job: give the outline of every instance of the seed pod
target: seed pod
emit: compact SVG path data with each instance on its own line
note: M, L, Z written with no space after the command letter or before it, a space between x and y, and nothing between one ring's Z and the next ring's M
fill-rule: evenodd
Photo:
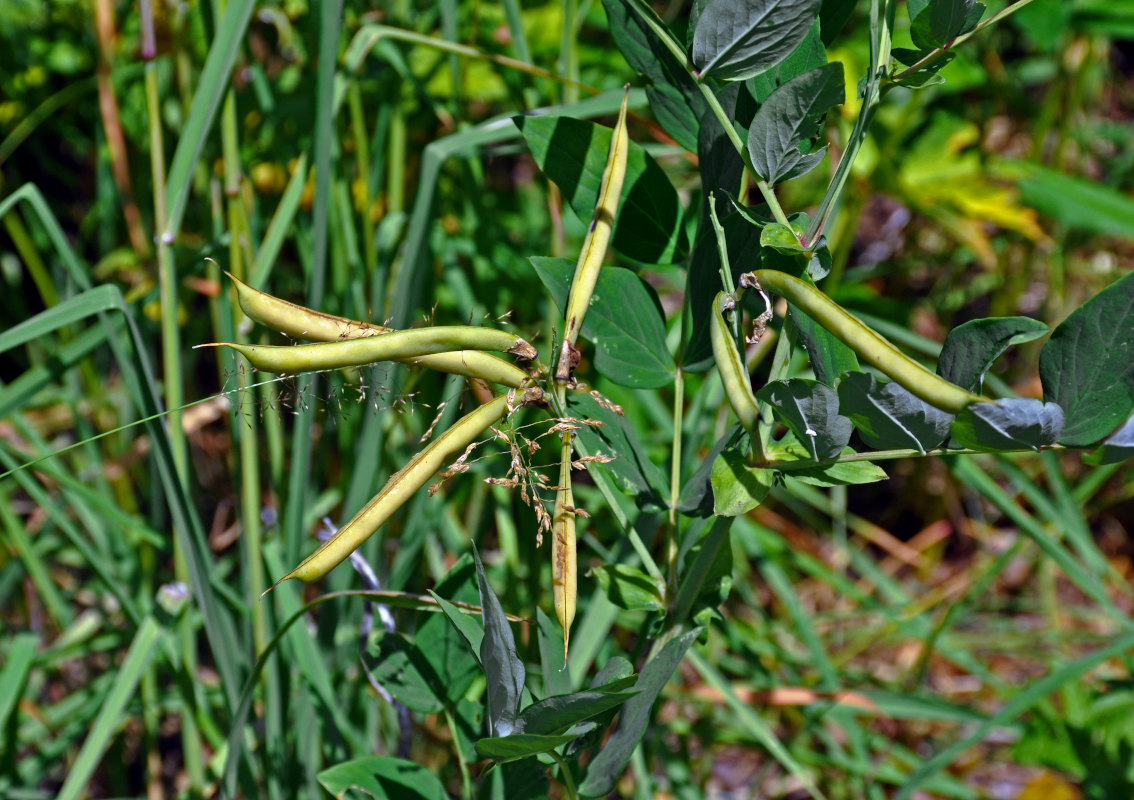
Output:
M391 477L380 492L344 526L280 581L297 578L308 584L320 579L352 553L437 472L460 454L484 432L520 405L541 402L544 393L538 388L530 388L518 393L515 389L493 399L462 418L429 445L415 455L406 466Z
M380 361L401 360L419 360L424 356L464 349L499 350L525 358L535 352L531 345L513 334L488 328L457 326L440 326L399 331L358 339L289 346L269 346L219 343L243 354L255 368L266 371L292 373L366 365Z
M784 297L858 354L862 359L929 404L951 413L958 413L972 403L987 400L936 375L903 353L886 339L845 310L812 285L785 273L774 270L759 270L741 276L741 286L761 287Z
M748 372L721 312L735 307L735 300L724 292L719 292L713 303L710 324L711 343L718 370L728 399L741 424L758 442L756 424L758 420L758 411Z
M230 275L235 285L239 304L246 314L255 321L294 338L330 342L384 335L393 332L390 328L326 314L292 303L259 291ZM492 355L476 350L458 350L413 358L393 359L402 363L414 364L441 372L463 375L517 388L530 382L527 373L515 366Z
M579 360L579 354L575 345L584 320L612 234L613 224L627 168L629 146L626 122L628 97L624 97L612 138L608 159L604 170L595 211L581 250L568 299L564 335L555 376L557 380L568 380Z
M567 658L570 628L576 612L577 594L577 565L575 512L571 482L572 435L568 431L563 437L559 483L560 488L556 495L552 521L552 565L553 603L557 619L563 628L564 644L564 664Z

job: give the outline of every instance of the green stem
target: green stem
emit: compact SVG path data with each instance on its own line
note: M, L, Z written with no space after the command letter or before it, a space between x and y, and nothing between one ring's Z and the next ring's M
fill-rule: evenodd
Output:
M636 0L631 5L640 18L654 33L680 64L695 80L710 110L718 120L748 170L757 175L756 171L747 148L712 89L694 69L684 49L674 38L666 25L643 0ZM791 230L790 224L773 191L766 181L758 177L756 184L776 221Z
M461 739L450 707L446 706L444 713L452 738L462 779L463 796L468 800L472 799L472 784L465 755L461 746Z
M681 473L682 431L684 397L684 374L682 368L678 366L675 377L675 389L673 411L673 432L671 450L670 492L668 518L668 549L667 558L668 564L667 595L671 597L677 586L677 564L679 547L678 538L677 509L680 497Z
M578 796L577 790L569 765L561 755L553 749L548 752L560 766L562 781L567 797L573 800L577 800Z

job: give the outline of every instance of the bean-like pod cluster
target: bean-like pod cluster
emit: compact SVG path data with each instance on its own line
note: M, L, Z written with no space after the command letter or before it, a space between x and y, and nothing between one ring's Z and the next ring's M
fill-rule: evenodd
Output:
M257 290L230 275L236 288L238 302L244 312L255 321L294 338L320 342L337 342L383 336L395 332L386 327L322 313L281 299ZM531 382L525 370L481 350L498 348L463 349L450 347L445 351L432 350L432 354L416 353L390 359L401 363L412 364L442 372L462 375L519 389ZM536 356L535 348L517 337L513 337L511 345L501 339L502 351L523 342L517 355L528 360ZM284 372L301 371L294 367L287 367ZM477 332L491 329L476 328Z
M759 416L756 400L752 391L749 373L723 316L723 312L733 310L736 304L735 297L720 291L712 304L712 316L710 322L710 337L714 356L727 399L745 430L757 441L757 424Z
M765 269L743 274L740 279L740 287L763 289L784 297L854 351L862 359L927 403L950 413L958 413L972 403L986 401L983 397L968 391L938 376L902 352L886 339L848 312L811 284L783 272Z

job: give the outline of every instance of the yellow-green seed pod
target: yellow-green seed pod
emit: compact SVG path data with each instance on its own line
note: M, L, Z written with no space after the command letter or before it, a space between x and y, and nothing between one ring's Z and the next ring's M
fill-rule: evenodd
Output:
M950 413L958 413L972 403L986 401L981 396L968 391L936 375L902 352L886 339L845 310L811 284L782 272L771 270L759 270L741 276L741 286L759 287L784 297L854 351L865 361L927 403Z
M713 353L726 395L741 424L753 437L757 436L758 409L751 385L749 374L721 312L735 307L735 300L725 292L719 292L712 305L712 314L710 322L710 331Z
M540 402L544 393L539 388L530 388L521 392L512 390L493 399L462 418L429 445L415 455L405 467L393 475L378 494L344 526L280 581L298 578L307 584L319 580L345 559L367 539L440 470L455 459L491 426L521 405Z
M383 335L393 332L390 328L326 314L280 299L255 289L230 275L236 288L238 301L245 313L256 322L292 337L311 341L332 342ZM521 369L488 353L475 350L458 350L430 355L394 360L447 373L457 374L517 388L530 383L529 375Z
M577 592L576 522L571 477L572 438L570 432L563 435L559 484L552 519L552 568L553 602L556 616L562 627L564 639L564 664L567 658L570 628L576 612Z
M420 359L424 356L466 349L503 351L527 360L535 353L534 348L524 340L512 334L494 329L462 326L439 326L392 332L364 338L293 346L272 346L219 343L242 353L255 368L270 372L297 373L309 371L363 366L381 361Z
M563 340L555 377L559 380L569 380L579 358L576 344L612 234L614 220L627 169L629 145L626 121L628 97L624 97L613 134L607 162L604 170L595 211L581 250L568 299Z

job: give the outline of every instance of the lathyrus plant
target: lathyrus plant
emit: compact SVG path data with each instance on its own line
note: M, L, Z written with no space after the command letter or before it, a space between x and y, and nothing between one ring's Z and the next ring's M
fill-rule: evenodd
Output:
M877 461L928 456L1082 448L1096 464L1134 455L1134 275L1123 276L1055 328L1038 358L1044 398L983 395L986 373L1007 347L1048 335L1047 325L1022 317L979 319L956 328L946 337L934 371L911 357L824 294L817 286L832 266L826 239L857 155L884 95L897 85L915 89L933 83L956 45L1027 3L1018 1L983 22L984 6L971 0L922 0L907 5L915 50L892 50L896 1L870 0L871 63L860 85L862 110L814 213L787 213L775 193L776 186L814 171L826 158L825 116L845 99L843 65L827 61L818 0L717 0L695 5L686 40L680 40L643 0L603 0L614 38L631 66L650 81L645 97L670 138L697 156L702 188L699 226L690 246L680 197L658 164L628 137L626 98L613 131L566 117L519 117L515 119L537 162L581 219L590 220L577 262L535 257L532 265L563 313L553 365L526 370L483 351L503 351L531 361L537 355L522 338L485 328L431 328L395 332L284 303L237 283L240 304L252 319L293 336L323 343L280 348L233 345L257 369L288 372L356 366L387 358L502 386L500 394L464 417L415 456L353 519L286 576L314 582L342 561L435 473L467 452L487 429L522 405L546 406L560 422L559 470L551 515L536 501L536 525L551 527L551 602L562 631L564 662L577 605L577 524L572 467L588 468L631 545L637 563L606 564L594 572L611 601L624 608L650 611L649 651L637 676L628 660L613 657L586 688L558 683L545 663L545 697L532 701L504 614L476 561L484 628L437 599L486 675L488 735L474 745L481 758L551 765L567 796L604 796L612 790L647 728L653 702L727 593L729 531L734 519L758 506L774 487L795 481L828 488L885 479ZM607 381L634 389L673 389L673 443L669 479L639 450L634 432L606 401L572 400L587 338L594 344L591 366ZM685 377L714 367L736 422L699 463L688 458L702 443L684 441ZM610 247L632 263L679 264L686 274L683 306L672 334L652 288L630 270L603 267ZM617 485L631 493L638 508L665 511L664 534L652 548L614 501ZM744 345L774 336L774 360L757 390ZM781 749L773 754L813 796L822 797L810 771ZM907 776L896 796L907 797L944 765L934 762ZM792 373L792 352L801 346L810 358L808 373ZM582 767L579 758L603 737L606 743ZM564 424L585 416L608 428ZM772 295L785 300L786 312L774 317ZM554 626L540 617L541 645ZM345 776L325 773L328 789ZM754 330L744 336L746 309ZM749 188L763 201L748 205Z

